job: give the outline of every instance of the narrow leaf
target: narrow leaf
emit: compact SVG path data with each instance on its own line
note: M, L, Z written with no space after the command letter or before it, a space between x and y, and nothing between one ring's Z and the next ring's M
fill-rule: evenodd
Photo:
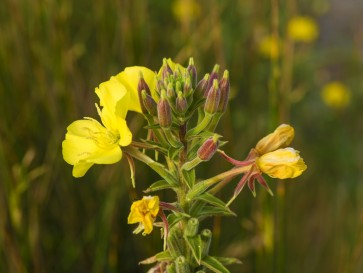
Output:
M200 211L198 215L198 217L205 217L222 215L223 216L235 216L237 215L233 212L227 207L220 207L204 206Z
M203 265L212 271L216 273L229 273L229 270L226 268L225 268L223 264L215 258L211 256L206 256L201 260L201 264Z
M211 194L207 192L202 194L195 198L198 200L200 200L212 205L216 206L217 207L223 207L223 209L226 205L223 201Z
M158 180L149 186L149 187L143 192L148 193L165 189L173 189L174 187L169 184L169 183L164 180Z
M231 257L216 257L214 256L215 260L216 259L224 265L238 264L242 264L242 263L239 259Z

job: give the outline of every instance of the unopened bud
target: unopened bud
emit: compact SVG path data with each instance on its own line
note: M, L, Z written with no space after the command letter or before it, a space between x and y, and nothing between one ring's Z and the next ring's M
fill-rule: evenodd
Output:
M210 160L218 149L218 135L215 134L214 136L207 139L198 150L197 153L198 156L201 160L206 161Z
M187 109L188 105L187 101L182 92L178 92L178 96L176 100L176 104L175 107L177 112L181 113L185 113L185 112Z
M218 109L217 111L223 113L224 113L227 107L229 98L230 87L229 76L229 72L226 70L225 70L222 78L219 83L219 87L221 92L221 95L219 104Z
M166 89L166 87L163 81L164 80L158 79L156 86L156 89L159 94L161 93L161 90Z
M200 80L195 89L194 94L194 95L197 99L202 98L207 96L208 88L207 90L210 75L208 73L202 78L204 79Z
M142 92L142 98L143 104L146 109L150 115L155 116L157 116L157 104L153 98L149 95L147 93L144 89Z
M186 79L184 83L183 92L186 97L187 97L192 93L192 89L190 77L186 78Z
M205 112L211 114L212 114L216 113L219 105L221 95L220 90L218 86L218 81L219 80L215 79L211 88L209 89L205 104L204 109Z
M190 218L187 223L186 227L184 231L184 235L188 237L192 237L196 235L198 231L199 225L199 220L196 218Z
M140 70L139 76L139 80L137 88L138 93L139 101L141 107L142 113L147 113L147 111L144 105L142 98L142 93L143 89L148 95L151 95L149 86L147 84L143 77L143 75L141 71Z
M161 97L157 105L157 112L159 123L161 127L166 128L170 127L172 124L172 118L171 107L168 101L165 97L166 97L166 91L164 90L162 90Z
M202 241L202 258L203 258L208 255L210 247L212 237L212 233L211 230L207 229L204 229L200 234Z
M169 99L171 99L175 98L175 91L172 83L170 81L169 84L168 83L166 94Z
M213 69L211 74L210 75L208 83L208 90L212 87L214 80L217 79L218 81L219 71L220 66L217 64L216 64Z
M162 77L164 80L168 78L170 76L168 75L173 75L173 72L168 63L166 58L163 59L163 64Z
M180 256L176 258L175 262L176 268L176 272L179 273L189 273L191 272L187 261L185 257L186 256Z
M188 71L191 79L191 83L193 88L195 88L197 83L197 72L196 67L195 67L193 58L191 57L189 60L189 64L187 68Z

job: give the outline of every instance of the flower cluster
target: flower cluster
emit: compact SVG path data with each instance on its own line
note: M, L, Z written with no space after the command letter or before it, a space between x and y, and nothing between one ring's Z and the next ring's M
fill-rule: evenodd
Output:
M133 202L128 219L129 224L139 224L133 233L150 234L155 226L163 229L164 249L141 263L156 263L150 272L204 272L208 269L214 272L229 272L225 266L239 261L233 258L223 258L211 256L209 250L213 233L208 229L199 230L199 223L207 217L236 215L230 210L229 205L239 194L246 184L255 196L255 180L273 194L262 174L278 179L293 178L301 175L307 167L297 151L289 146L294 136L294 130L290 125L282 124L272 133L261 139L248 155L244 161L233 159L221 150L226 142L222 140L223 136L214 132L221 118L228 106L230 88L229 73L226 69L220 77L219 65L215 65L212 71L199 79L192 57L187 67L175 63L170 59L164 59L162 66L157 73L140 66L129 67L109 80L100 84L95 91L100 101L96 106L100 118L100 122L92 118L74 121L68 128L62 147L64 160L73 166L73 177L83 177L93 164L112 164L118 162L125 153L131 168L131 177L134 183L136 173L134 159L141 161L156 172L162 179L150 184L144 192L149 193L167 189L175 192L176 200L170 203L159 200L159 196L145 196L140 200ZM197 178L195 169L200 165L212 159L215 154L220 154L234 166L230 169L206 179ZM147 123L147 133L145 139L138 141L132 139L132 134L125 119L129 110L142 115ZM227 204L214 195L217 191L242 173L242 178L236 185L233 197Z

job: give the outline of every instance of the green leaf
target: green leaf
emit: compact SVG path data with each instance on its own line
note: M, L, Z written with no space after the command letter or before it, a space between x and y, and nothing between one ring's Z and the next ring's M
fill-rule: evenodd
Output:
M178 182L177 181L163 165L154 161L150 163L148 163L148 167L149 166L155 171L168 183L172 186L178 186Z
M171 227L172 227L184 218L185 217L181 214L173 212L174 213L172 213L167 216L167 220L169 224L169 229L171 229Z
M201 262L202 250L202 241L200 235L198 235L193 237L184 236L185 241L186 241L188 246L192 252L193 255L199 266Z
M216 273L229 273L229 271L226 267L225 269L224 265L214 257L210 256L206 256L201 260L201 264L203 265L212 271Z
M195 181L195 170L193 169L189 171L183 170L182 171L183 176L190 190L194 185Z
M161 261L171 261L173 259L169 251L167 250L165 251L160 252L155 255L156 260L160 262Z
M221 208L223 207L206 206L204 207L203 207L195 217L204 217L217 216L221 215L222 216L235 216L237 215L233 212L227 207Z
M174 189L175 187L171 185L167 182L164 180L159 180L150 185L150 186L143 192L148 193L165 189Z
M216 259L224 265L238 264L242 264L242 263L239 259L231 257L216 257L214 256L215 260Z
M226 205L223 201L211 194L207 192L206 192L195 198L198 200L200 200L212 205L216 206L217 207L226 207Z

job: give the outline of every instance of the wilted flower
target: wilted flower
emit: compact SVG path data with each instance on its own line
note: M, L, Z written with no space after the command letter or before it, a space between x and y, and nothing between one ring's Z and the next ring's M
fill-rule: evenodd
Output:
M337 81L336 81L326 84L323 88L321 94L322 98L326 105L327 105L332 108L336 109L340 109L345 108L350 102L351 91L342 83Z
M140 200L136 201L132 204L130 213L128 217L128 224L132 224L139 223L139 226L135 229L134 233L138 233L144 230L142 235L150 234L153 229L153 224L155 219L159 212L159 196L145 196Z
M317 38L318 34L318 27L316 23L312 18L303 16L298 16L291 18L289 22L288 21L287 32L288 36L293 40L297 42L311 42L313 41Z
M260 140L257 144L255 148L260 155L273 151L280 148L284 148L288 146L292 141L294 137L294 128L289 125L285 124L281 124L281 125L277 127L273 133L271 133Z
M256 163L260 171L274 178L284 179L289 178L294 178L301 175L303 171L305 171L307 167L303 159L299 156L299 152L291 148L287 148L283 149L279 149L272 152L267 153L263 155L256 160Z

